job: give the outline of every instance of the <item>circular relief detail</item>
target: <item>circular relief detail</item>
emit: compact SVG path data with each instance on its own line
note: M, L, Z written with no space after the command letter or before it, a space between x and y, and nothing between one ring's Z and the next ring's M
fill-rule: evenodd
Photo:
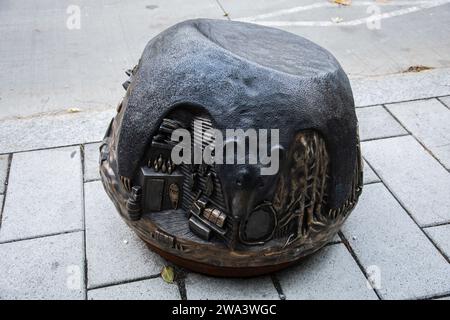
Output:
M241 237L241 241L247 244L259 244L263 242L267 241L271 239L275 229L276 225L276 218L274 210L270 204L265 204L255 208L247 217L242 226L240 235Z

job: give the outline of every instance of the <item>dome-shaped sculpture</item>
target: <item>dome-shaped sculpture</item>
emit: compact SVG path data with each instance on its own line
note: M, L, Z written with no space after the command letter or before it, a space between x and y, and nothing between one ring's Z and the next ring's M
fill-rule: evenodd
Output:
M347 76L330 52L303 38L277 29L239 22L199 19L182 22L162 32L148 43L137 66L129 72L130 78L124 85L127 91L115 117L110 124L101 148L100 169L104 187L125 221L152 249L173 262L203 273L230 276L246 276L270 272L284 267L317 250L332 240L355 205L362 190L362 167L353 97ZM208 150L215 163L196 158L197 151L203 156ZM219 154L232 162L219 163ZM188 143L185 135L193 136ZM174 159L176 153L183 161ZM275 171L269 169L276 162ZM250 144L257 145L252 151Z

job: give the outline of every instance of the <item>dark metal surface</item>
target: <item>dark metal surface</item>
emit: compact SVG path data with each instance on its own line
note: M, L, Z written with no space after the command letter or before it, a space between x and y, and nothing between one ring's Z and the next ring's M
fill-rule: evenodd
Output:
M156 251L174 262L201 272L212 274L244 276L270 272L286 266L319 249L333 238L355 205L362 190L362 166L353 100L347 78L337 62L328 52L307 40L279 30L242 23L199 19L184 22L168 29L149 42L137 67L131 73L126 95L109 127L101 147L100 172L106 191L129 226ZM174 129L187 129L196 138L193 123L202 120L202 132L212 128L223 130L230 128L280 129L280 167L277 174L269 176L259 175L260 164L213 165L183 163L175 166L170 155L175 143L169 138Z

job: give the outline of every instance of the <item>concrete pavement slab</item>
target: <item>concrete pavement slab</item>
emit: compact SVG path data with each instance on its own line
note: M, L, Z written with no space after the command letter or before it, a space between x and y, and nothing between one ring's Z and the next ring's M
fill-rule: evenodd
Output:
M0 194L3 194L5 191L5 187L7 175L9 160L9 155L0 155Z
M22 119L16 119L0 120L0 152L7 153L39 149L101 141L112 118L116 114L114 109L107 110L71 113L65 112L52 115L46 115Z
M159 274L165 262L162 258L148 249L142 240L139 239L120 217L111 201L107 196L100 181L85 183L85 204L86 226L86 248L88 271L88 288L92 288L102 286L128 281Z
M190 300L252 300L256 299L267 300L276 300L280 298L269 276L242 279L230 278L224 278L210 277L194 273L189 273L185 281L187 299Z
M301 261L298 265L278 273L278 277L283 291L287 299L342 299L346 300L353 299L377 299L375 292L367 286L365 277L352 257L343 244L328 245L322 249L317 253Z
M406 130L381 106L373 106L375 107L359 108L356 109L356 114L358 119L359 125L359 132L361 141L375 139L390 137L395 136L408 134Z
M112 286L96 289L88 290L88 300L175 300L180 299L180 296L178 288L176 284L169 284L165 282L160 278L156 278Z
M374 183L375 182L379 182L380 180L378 176L376 174L370 167L366 161L364 159L363 172L363 176L364 184Z
M444 97L440 97L439 100L446 106L450 109L450 96L446 96Z
M386 107L406 128L410 132L429 150L430 150L437 159L448 169L450 169L450 133L449 129L450 123L450 110L436 99L430 99L428 100L422 100L400 103L386 105Z
M385 299L407 299L422 298L450 293L450 265L438 251L403 209L387 189L380 182L366 186L354 211L349 217L342 229L357 257L378 288L378 293Z
M1 258L0 269L0 299L85 299L84 274L84 255L82 247L83 232L75 232L47 237L0 244L0 254Z
M61 110L76 107L84 110L111 107L115 107L124 93L121 85L127 78L124 71L134 66L148 41L169 26L187 19L200 17L223 18L223 13L215 0L199 0L192 2L181 0L166 0L108 1L41 1L34 3L24 0L17 0L4 3L0 12L0 32L2 36L2 45L0 49L0 68L9 76L0 78L1 97L0 102L0 118L15 116L26 116L37 113Z
M102 143L91 143L83 145L84 151L84 180L87 181L100 180L99 167L99 148Z
M273 1L265 0L258 1L244 0L219 0L231 19L255 23L280 28L308 38L332 52L351 77L364 77L402 72L412 65L424 65L437 68L450 67L450 61L443 52L449 52L450 42L447 35L450 30L447 22L450 16L450 4L446 1L430 1L419 3L412 1L376 1L353 0L350 5L342 6L327 0L305 0L301 2L290 0ZM366 19L377 14L382 15L381 20L368 22Z
M364 106L398 102L436 97L450 94L450 68L443 68L441 69L429 70L416 73L402 73L389 75L381 77L376 77L360 78L351 80L351 84L355 100L355 106Z
M431 238L436 245L442 252L447 258L449 261L450 259L450 225L441 225L443 226L438 226L434 227L426 228L424 230Z
M447 191L450 190L450 174L411 136L400 137L369 141L362 143L362 151L365 158L390 190L414 218L420 226L427 226L438 223L442 223L450 221L450 198Z
M0 242L34 237L82 229L82 177L80 151L78 147L68 147L44 150L14 154L11 165L8 188L0 232Z

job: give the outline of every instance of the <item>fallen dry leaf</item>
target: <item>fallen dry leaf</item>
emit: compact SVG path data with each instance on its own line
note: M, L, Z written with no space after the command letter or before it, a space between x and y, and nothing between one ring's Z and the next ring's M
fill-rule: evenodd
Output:
M344 5L346 6L351 5L351 0L333 0L333 2L340 5Z
M70 108L66 111L69 113L76 113L81 111L81 109L77 108Z
M413 72L419 72L432 69L434 68L422 65L414 65L416 66L411 66L407 69L403 71L404 73Z
M172 267L168 266L164 266L161 272L161 276L164 281L171 284L172 283L174 282L174 271Z

